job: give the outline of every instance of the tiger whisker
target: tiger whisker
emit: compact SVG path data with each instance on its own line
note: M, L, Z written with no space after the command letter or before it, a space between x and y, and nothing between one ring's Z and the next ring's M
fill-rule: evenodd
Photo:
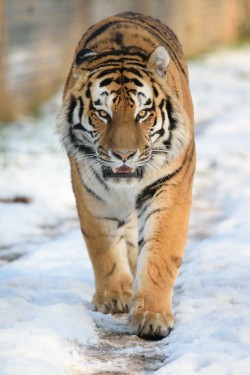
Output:
M73 184L73 188L74 188L80 184L80 183L85 182L88 180L91 175L94 175L94 173L93 173L95 169L94 170L94 166L90 166L90 169L87 174L80 174L80 177L78 182L74 185Z
M84 155L78 158L73 158L75 159L71 161L74 163L75 163L85 160L91 160L91 161L97 158L96 157L95 155Z
M76 163L87 160L92 160L90 161L95 160L96 160L96 156L83 156L85 157L78 158L73 160L72 163Z

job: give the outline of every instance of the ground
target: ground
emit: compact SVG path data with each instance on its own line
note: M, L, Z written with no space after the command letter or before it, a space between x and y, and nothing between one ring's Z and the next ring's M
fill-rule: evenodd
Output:
M79 228L73 195L71 190L67 158L58 143L54 130L55 118L60 95L43 107L39 119L24 119L0 129L0 339L0 375L9 375L143 374L186 375L193 374L212 375L246 375L250 373L250 295L249 291L250 277L250 126L250 45L232 50L222 50L190 63L190 81L195 107L197 155L197 169L194 186L194 199L188 244L173 298L176 325L169 337L159 342L148 342L130 335L126 317L105 315L91 311L90 301L94 290L93 273Z

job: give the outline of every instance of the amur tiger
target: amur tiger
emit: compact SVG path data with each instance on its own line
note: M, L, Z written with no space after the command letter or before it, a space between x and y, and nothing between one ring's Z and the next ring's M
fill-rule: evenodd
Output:
M193 108L189 89L187 64L177 37L168 27L153 18L136 13L126 12L103 20L88 29L78 44L72 66L65 86L62 105L58 117L57 129L70 161L72 181L81 228L94 270L96 290L92 301L94 309L103 313L128 313L132 333L144 338L159 339L166 337L174 326L174 319L172 311L172 296L174 283L181 263L187 236L192 195L192 183L195 166L195 148L193 134Z

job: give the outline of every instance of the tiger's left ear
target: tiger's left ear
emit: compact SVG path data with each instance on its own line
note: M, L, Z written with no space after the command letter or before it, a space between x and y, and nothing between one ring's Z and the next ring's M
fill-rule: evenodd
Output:
M163 46L159 46L155 48L155 49L150 55L148 60L148 64L156 70L160 77L164 77L164 76L166 73L167 66L168 66L170 61L170 57L168 52L166 48Z
M82 49L76 54L75 61L76 65L80 65L85 62L87 62L93 58L93 57L97 56L97 52L94 51L90 49Z

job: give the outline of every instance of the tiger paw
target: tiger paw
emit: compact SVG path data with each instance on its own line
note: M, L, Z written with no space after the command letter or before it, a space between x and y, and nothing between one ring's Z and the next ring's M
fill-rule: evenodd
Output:
M172 314L165 311L156 313L148 311L141 311L138 309L133 312L129 318L131 328L131 332L142 338L150 340L160 340L169 335L174 326L174 319Z
M110 314L121 313L128 313L129 309L129 305L132 293L132 291L130 292L126 291L121 293L110 291L102 291L100 292L96 292L93 297L92 303L94 311L98 311L103 313L105 314L112 313Z

